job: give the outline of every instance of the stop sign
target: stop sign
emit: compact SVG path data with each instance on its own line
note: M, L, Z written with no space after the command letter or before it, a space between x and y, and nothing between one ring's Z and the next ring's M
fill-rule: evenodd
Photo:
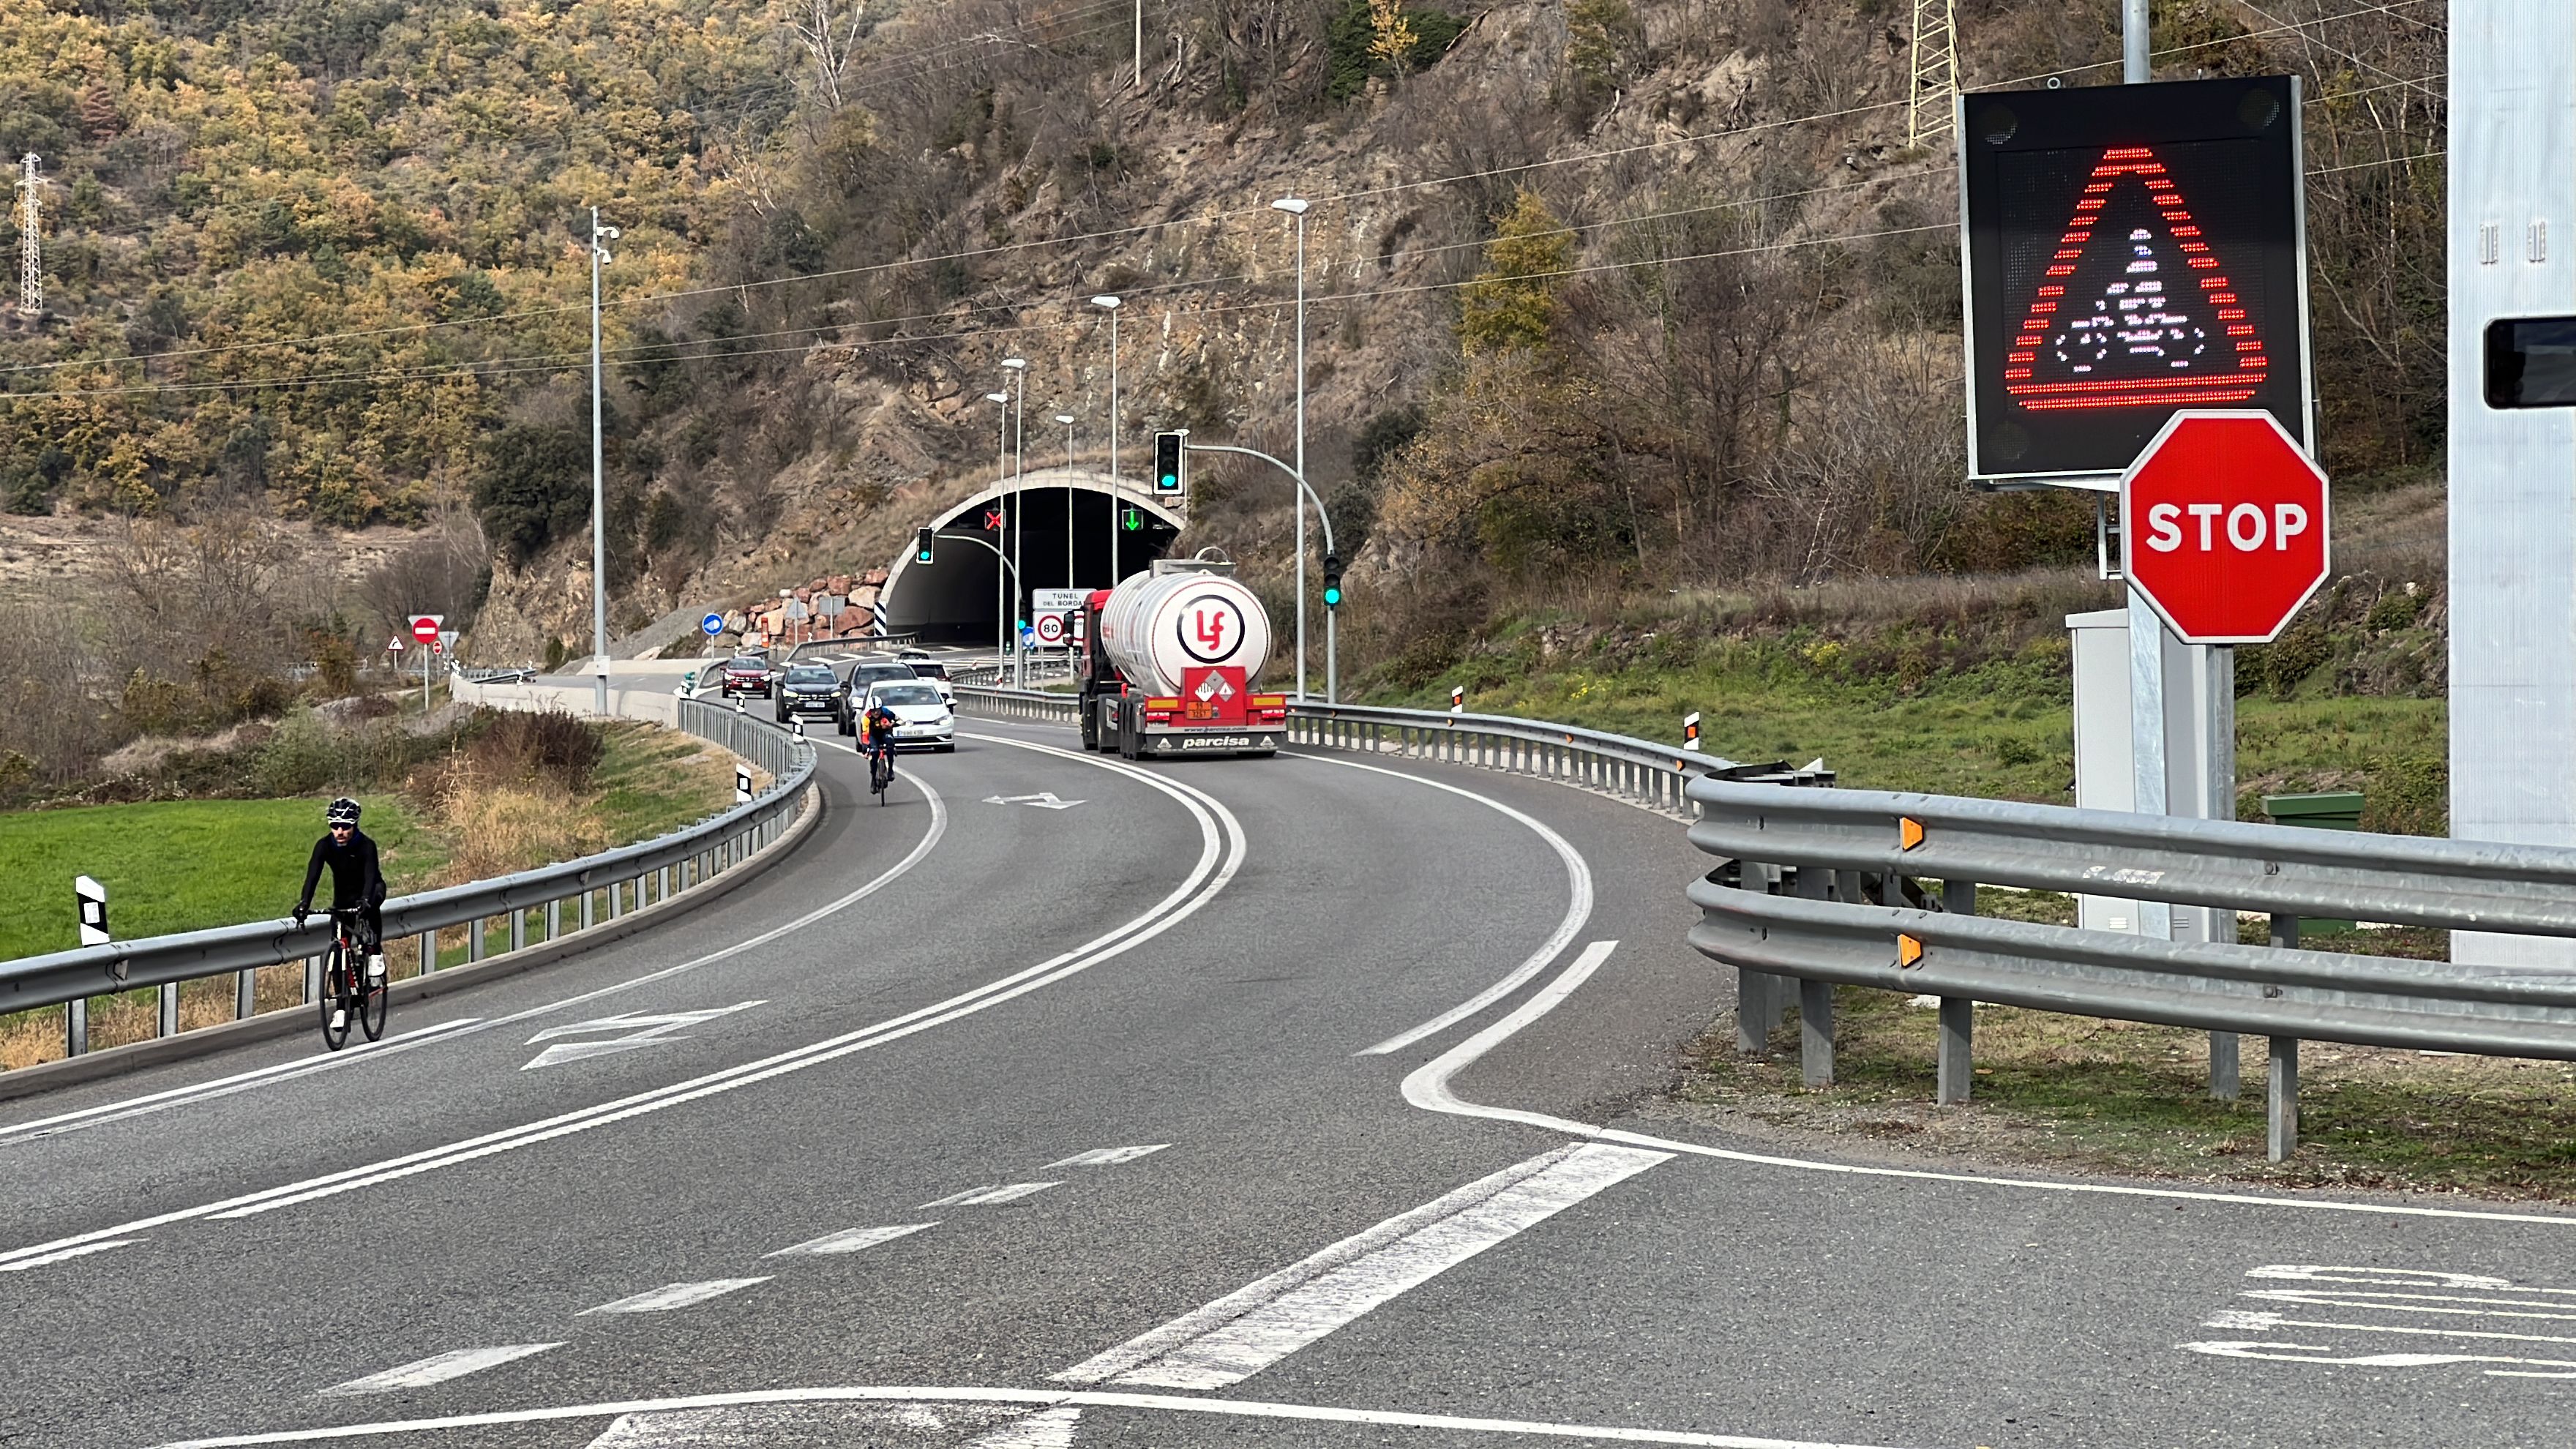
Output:
M2177 411L2121 480L2123 571L2179 637L2194 644L2266 643L2273 639L2322 582L2329 569L2327 479L2268 411Z
M432 615L412 616L410 623L411 632L414 638L424 644L435 643L440 632L443 616Z

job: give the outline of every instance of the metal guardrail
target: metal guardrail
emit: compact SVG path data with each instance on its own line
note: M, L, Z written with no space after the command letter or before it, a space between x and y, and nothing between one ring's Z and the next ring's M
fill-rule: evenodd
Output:
M814 745L762 720L694 700L678 701L680 728L754 763L774 777L766 791L695 824L644 842L512 875L390 899L381 909L385 942L417 938L422 972L437 970L437 930L465 925L466 961L486 960L491 935L505 931L508 951L565 935L564 902L577 902L577 931L686 891L745 861L777 839L804 805L817 765ZM330 943L332 926L326 913L300 927L285 919L119 942L0 962L0 1013L66 1005L70 1055L87 1051L84 1003L90 996L160 986L158 1036L177 1032L178 985L189 980L238 972L236 1016L253 1015L254 971L302 959L305 963L304 1004L320 996L321 953Z
M1317 703L1311 701L1288 709L1288 735L1291 743L1460 764L1554 780L1587 788L1671 815L1688 816L1687 786L1701 778L1821 785L1832 782L1831 771L1792 768L1783 762L1749 765L1622 735L1513 717ZM957 688L959 707L986 715L1067 724L1080 722L1076 696L960 683Z
M539 666L529 665L505 668L485 667L456 667L447 671L451 675L477 684L515 682L538 675L543 672Z
M1711 779L1690 787L1702 816L1688 834L1721 864L1688 892L1704 916L1689 938L1701 953L1739 970L1739 1047L1758 1051L1778 1021L1786 981L1798 980L1805 1078L1818 1086L1833 1078L1833 985L1867 986L1940 997L1936 1096L1945 1103L1969 1097L1974 1004L1981 1001L2212 1031L2212 1091L2236 1095L2235 1032L2270 1035L2269 1140L2275 1161L2296 1145L2298 1043L2301 1039L2576 1061L2576 973L2295 950L2300 916L2576 937L2576 850L2338 832L1887 792L1805 791ZM2061 890L2269 915L2269 946L2190 941L1975 916L1979 885Z

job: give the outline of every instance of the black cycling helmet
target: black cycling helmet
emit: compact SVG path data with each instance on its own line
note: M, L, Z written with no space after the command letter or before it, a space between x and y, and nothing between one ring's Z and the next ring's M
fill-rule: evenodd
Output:
M354 827L358 824L361 813L361 806L355 799L343 796L332 800L326 808L326 823L331 826L346 824Z

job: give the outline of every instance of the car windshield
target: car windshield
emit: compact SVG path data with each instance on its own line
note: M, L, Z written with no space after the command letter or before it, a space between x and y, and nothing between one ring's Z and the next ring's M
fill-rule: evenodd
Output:
M754 657L737 657L729 662L727 667L734 670L753 671L765 671L767 667L766 660Z
M883 686L876 691L875 697L878 703L889 705L930 705L942 703L940 697L932 687L919 684Z
M921 678L942 679L946 678L943 666L933 661L916 661L911 664L912 671Z
M875 663L861 665L853 673L854 680L866 681L887 680L908 680L915 677L910 669L900 664Z
M827 666L815 665L800 665L789 670L786 676L786 682L791 685L816 685L829 686L835 683L835 676Z

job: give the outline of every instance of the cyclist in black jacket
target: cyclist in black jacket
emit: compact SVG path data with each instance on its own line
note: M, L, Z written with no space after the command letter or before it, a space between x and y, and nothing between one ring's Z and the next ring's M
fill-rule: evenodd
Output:
M355 910L358 939L366 957L367 984L372 987L382 984L387 970L381 951L382 923L379 909L387 895L376 843L357 828L362 807L353 798L339 797L326 808L327 833L316 842L310 857L302 891L292 916L300 927L310 912L318 879L327 864L333 878L332 910Z

